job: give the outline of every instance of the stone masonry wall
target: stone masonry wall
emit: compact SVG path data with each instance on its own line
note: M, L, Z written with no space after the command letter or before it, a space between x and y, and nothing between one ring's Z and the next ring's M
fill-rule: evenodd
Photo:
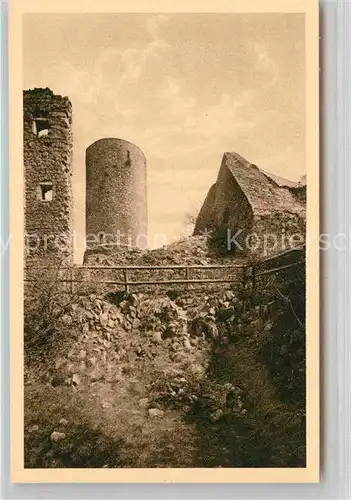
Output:
M303 195L298 196L291 188L279 186L276 182L265 175L257 166L253 165L236 153L225 153L222 162L216 184L212 186L199 213L194 230L195 236L210 230L216 241L221 241L221 250L230 250L262 258L269 254L275 254L303 244L306 237L306 214L305 199Z
M291 250L295 248L300 247L305 243L306 237L306 223L304 218L300 217L296 214L281 212L277 212L270 215L262 216L256 216L253 223L252 234L254 235L251 242L251 254L256 256L260 259L269 255Z
M196 222L194 233L195 235L204 233L212 230L215 234L215 238L225 241L232 237L240 230L241 232L236 239L241 247L244 243L243 240L251 230L254 218L252 209L244 193L229 169L224 158L222 163L216 183L211 189L202 207L198 218ZM237 253L240 252L240 247L236 247ZM236 250L233 246L231 250Z
M228 168L224 160L216 183L217 187L214 205L214 219L216 228L222 228L231 230L231 234L235 234L238 230L242 230L245 235L250 231L253 221L253 212L251 206L237 181Z
M213 218L214 218L214 213L213 209L216 197L217 184L213 184L210 189L201 208L196 220L194 231L194 235L198 235L202 233L206 230L213 230L215 226Z
M23 91L23 103L24 119L23 123L25 190L25 221L26 241L25 256L27 263L39 265L43 264L50 265L65 258L65 264L72 263L72 237L73 231L72 212L73 204L71 178L72 174L72 107L68 98L53 94L49 88Z

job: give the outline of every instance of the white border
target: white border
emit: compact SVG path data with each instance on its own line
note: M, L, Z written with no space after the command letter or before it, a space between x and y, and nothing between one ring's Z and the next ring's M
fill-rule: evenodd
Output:
M322 256L322 300L323 386L323 448L322 483L312 485L218 485L108 485L83 484L77 485L64 484L56 485L11 485L9 481L9 412L3 413L2 432L2 484L3 498L102 498L214 498L321 499L350 499L349 479L350 471L350 261L350 250L343 253L332 249ZM349 244L351 223L350 210L350 83L350 45L351 6L348 1L326 0L321 3L322 30L322 63L323 67L322 104L323 139L322 160L322 230L333 234L345 232ZM2 402L8 411L9 382L8 349L8 256L4 257L2 269L2 333L1 337L2 355ZM8 169L1 168L1 206L2 210L1 229L2 236L6 238L8 231L7 212L7 189ZM2 166L8 162L7 135L6 125L2 122L1 139ZM7 89L2 84L2 119L8 124L7 103ZM2 65L6 67L6 38L2 37ZM6 20L6 3L1 5L2 29Z

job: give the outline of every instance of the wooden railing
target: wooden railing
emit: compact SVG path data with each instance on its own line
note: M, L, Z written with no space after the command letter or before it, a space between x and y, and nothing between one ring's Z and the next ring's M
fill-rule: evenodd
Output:
M84 283L106 285L122 286L126 293L130 292L131 287L138 286L176 285L186 285L186 287L192 284L228 284L241 282L244 280L251 280L253 289L255 288L257 278L285 271L292 267L304 265L305 261L305 256L304 247L291 250L277 255L268 257L253 264L248 264L243 262L234 264L221 265L131 265L93 266L89 265L65 267L61 267L57 268L56 282L69 284L70 290L73 294L75 284ZM132 274L139 271L144 271L155 272L164 270L175 271L184 271L184 277L175 279L140 279L132 280ZM227 276L223 278L223 273L218 273L218 277L195 278L191 273L196 270L205 271L216 270L227 271ZM92 271L109 271L110 276L114 271L122 273L123 278L115 279L103 279L90 276ZM25 277L25 282L35 282L37 279L29 277ZM82 273L88 275L81 279L76 276ZM40 270L51 269L55 269L52 267L41 267ZM63 278L59 276L60 272L67 275ZM25 268L30 275L31 267ZM37 275L38 268L33 266ZM234 274L234 270L242 272Z
M225 284L236 283L242 281L242 276L234 276L229 271L240 270L244 273L246 268L245 264L232 264L230 265L170 265L152 266L142 265L138 266L134 265L104 266L85 266L59 267L59 273L68 273L68 277L64 278L57 276L56 282L61 283L68 283L70 286L70 291L74 292L74 284L83 283L122 286L127 294L132 286L163 285L182 284L186 285L195 284ZM184 271L184 278L176 279L155 279L145 280L141 279L131 280L131 273L139 271L163 271L161 270L180 271ZM76 275L81 272L89 274L90 271L103 271L105 270L110 272L117 271L122 273L124 279L97 279L90 276L83 279L77 279ZM192 270L227 270L229 274L224 278L194 278L190 275ZM25 282L36 282L35 278L26 277ZM49 267L42 267L41 270L50 269L54 269ZM30 268L26 268L29 272Z
M291 268L305 266L305 246L286 251L276 255L270 256L255 263L247 267L248 272L247 275L252 279L253 288L255 288L257 278L280 273L286 271Z

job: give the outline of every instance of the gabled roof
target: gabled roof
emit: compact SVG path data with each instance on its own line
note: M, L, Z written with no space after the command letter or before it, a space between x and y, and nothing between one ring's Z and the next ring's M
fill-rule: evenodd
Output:
M305 212L305 208L287 187L280 187L275 181L271 179L256 166L252 164L235 152L228 152L224 154L221 168L228 168L245 195L251 206L255 215L265 215L274 212L281 212L283 211L303 215Z

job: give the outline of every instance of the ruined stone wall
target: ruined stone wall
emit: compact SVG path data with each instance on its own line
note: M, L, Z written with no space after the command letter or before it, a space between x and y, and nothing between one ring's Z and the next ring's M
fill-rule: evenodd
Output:
M73 229L72 212L73 204L71 178L72 174L72 107L68 98L56 95L49 89L35 89L24 91L23 96L23 108L24 116L23 127L24 149L25 201L26 260L28 264L47 265L65 259L65 264L72 263L72 241Z
M257 167L236 153L225 153L223 159L228 169L229 169L247 198L255 215L267 215L279 211L294 213L305 216L305 208L297 199L289 188L280 186L271 178L266 175Z
M293 194L299 201L301 203L305 205L306 205L307 201L307 186L305 185L303 186L298 186L290 188L290 190Z
M206 231L206 229L211 231L215 228L214 219L214 205L216 197L217 185L213 184L210 189L201 208L196 220L194 231L194 235L198 235Z
M222 162L218 177L216 183L211 189L203 205L196 223L194 234L200 234L210 230L214 233L215 239L222 240L227 240L234 236L239 230L241 232L236 239L239 245L243 247L244 243L243 241L252 228L253 220L253 211L245 195L229 169L224 158ZM240 247L237 246L236 253L240 252ZM233 246L232 250L235 250Z
M144 154L137 146L121 139L106 138L97 141L87 148L86 155L86 231L88 248L94 247L94 239L97 238L97 244L122 244L134 246L145 246L147 234L147 196L146 173L146 160Z
M306 239L306 222L304 218L294 214L282 212L276 212L272 214L263 216L255 216L252 229L253 238L250 247L251 254L255 255L259 258L264 258L265 256L290 250L299 247L305 243Z
M215 227L229 229L234 233L241 229L245 234L252 228L253 214L252 209L245 195L236 180L228 169L225 160L223 160L217 181L217 187L214 205L214 216Z
M305 240L306 210L303 196L298 196L290 188L279 186L276 182L265 175L257 166L253 165L236 153L225 153L221 165L216 183L210 190L200 211L195 227L194 234L200 234L206 230L211 230L216 240L222 241L221 247L226 246L227 250L235 250L234 245L238 251L263 257L267 254L276 253L292 248L296 245L301 246ZM237 232L241 232L235 237L235 242L230 241Z

